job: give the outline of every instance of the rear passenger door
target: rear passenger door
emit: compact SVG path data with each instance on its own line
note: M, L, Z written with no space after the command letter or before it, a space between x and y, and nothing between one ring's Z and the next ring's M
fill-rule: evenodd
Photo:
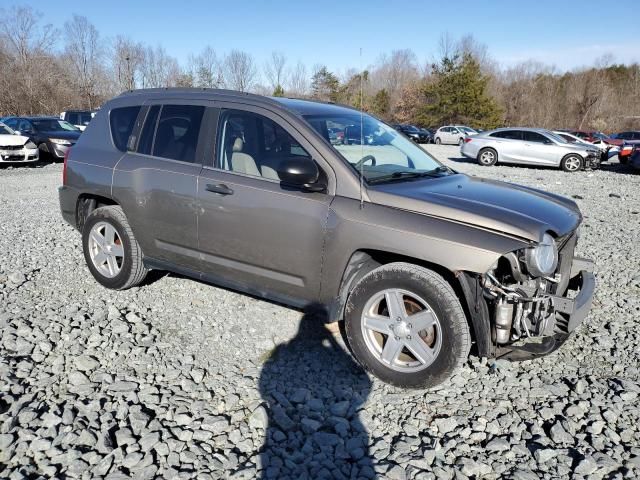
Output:
M113 186L113 196L122 206L146 257L159 261L196 270L199 264L197 249L197 183L202 164L203 146L199 144L200 131L207 128L209 112L204 102L176 100L147 102L140 113L134 133L128 141L127 150L114 169Z
M202 253L204 272L213 279L258 295L301 304L318 299L326 220L332 198L330 192L310 192L281 185L277 174L279 163L283 158L294 156L316 163L325 179L332 173L310 143L279 115L261 108L230 103L223 103L217 124L215 153L210 164L203 167L198 186L198 196L201 209L199 220L199 247Z

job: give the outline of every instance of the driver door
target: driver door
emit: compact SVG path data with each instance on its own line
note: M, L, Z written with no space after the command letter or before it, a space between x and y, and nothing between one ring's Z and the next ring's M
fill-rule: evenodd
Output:
M303 305L318 298L326 226L335 180L329 182L328 192L309 192L281 185L277 173L280 160L288 156L298 156L317 163L322 176L333 175L331 170L309 143L282 118L267 110L242 104L220 103L221 108L215 140L215 152L210 165L204 167L198 180L199 224L199 245L204 273L216 280L267 298L285 299L293 304Z

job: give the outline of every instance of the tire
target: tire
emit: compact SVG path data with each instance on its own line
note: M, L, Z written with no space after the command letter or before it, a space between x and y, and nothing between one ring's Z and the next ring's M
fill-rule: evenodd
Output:
M627 165L628 164L629 156L624 156L622 157L618 155L618 159L619 163L623 165Z
M43 143L38 144L39 156L39 161L52 161L54 156L50 153L49 148L46 142L41 142Z
M143 266L143 256L142 251L120 206L106 206L95 209L87 218L83 226L82 239L85 260L91 273L98 283L110 289L123 290L141 284L149 271ZM103 248L96 239L100 239L102 235L102 245L108 245L110 254L105 255ZM109 241L111 229L114 231L113 240ZM107 260L102 260L103 256Z
M441 143L441 141L440 137L436 137L435 140L435 142L434 143L438 145L442 144Z
M368 371L387 383L405 388L419 388L432 387L444 381L466 361L471 347L471 339L468 323L459 300L452 288L440 275L428 269L408 263L392 263L377 268L363 277L349 295L345 311L345 327L349 345L357 361ZM387 306L387 299L403 300L390 310ZM426 328L418 330L422 325Z
M462 146L464 143L464 138L460 137L458 142L458 146Z
M581 170L583 167L584 162L581 156L574 154L567 155L561 160L560 167L563 171L568 172L575 172Z
M483 148L478 152L477 159L478 164L482 166L492 166L498 163L498 154L496 150L492 148Z

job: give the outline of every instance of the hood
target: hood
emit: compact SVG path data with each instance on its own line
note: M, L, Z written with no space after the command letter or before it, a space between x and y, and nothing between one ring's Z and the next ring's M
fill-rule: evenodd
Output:
M67 131L63 132L61 131L40 131L40 134L49 138L56 138L70 140L77 140L80 136L81 132Z
M467 224L511 235L533 241L540 241L545 231L550 231L561 237L578 227L582 217L576 203L567 198L535 189L508 183L472 177L462 174L455 174L437 178L427 178L372 186L368 188L369 197L372 202Z
M21 135L16 135L2 134L0 137L0 146L21 146L25 144L29 141L29 138Z

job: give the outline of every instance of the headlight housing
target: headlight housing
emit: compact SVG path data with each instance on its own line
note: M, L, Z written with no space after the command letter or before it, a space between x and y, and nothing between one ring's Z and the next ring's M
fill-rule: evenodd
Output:
M70 141L65 139L61 139L51 138L50 141L55 144L68 146L72 145Z
M545 233L541 242L536 246L525 251L525 262L529 273L535 277L549 276L555 272L558 262L558 249L555 241L550 234Z
M31 141L29 141L23 146L27 149L34 149L38 147Z

